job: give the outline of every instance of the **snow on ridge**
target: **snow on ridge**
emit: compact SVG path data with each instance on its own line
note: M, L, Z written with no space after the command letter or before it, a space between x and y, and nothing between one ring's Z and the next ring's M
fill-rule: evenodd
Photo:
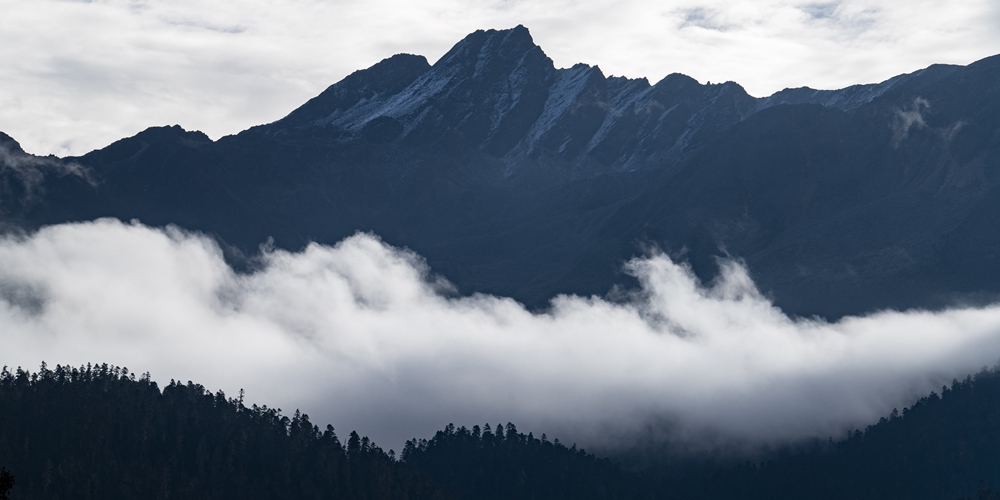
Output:
M536 119L535 123L528 132L528 140L530 147L536 145L555 125L558 121L578 100L579 96L585 88L591 72L600 70L582 63L567 69L557 69L555 82L549 89L549 94L540 116Z
M483 72L490 66L493 61L493 55L499 51L507 37L499 40L497 36L490 36L480 47L477 56L472 78L476 79L482 76Z
M478 48L468 38L459 42L452 50L404 89L393 95L376 95L368 99L362 99L347 110L339 110L324 118L315 122L318 126L333 125L355 133L372 120L384 116L394 118L403 122L405 128L404 136L425 115L427 103L435 97L448 93L450 85L457 80L479 80L494 61L495 56L514 33L513 31L503 36L488 32L487 37ZM496 129L503 118L519 101L522 90L528 79L528 58L533 49L528 49L521 55L514 70L508 75L503 83L503 91L496 93L495 98L483 104L492 108L492 129ZM475 51L475 65L468 64L474 50Z
M522 91L528 83L528 77L529 69L526 60L529 54L525 52L519 60L517 65L506 78L503 83L503 91L496 94L494 99L490 99L486 104L491 108L491 123L490 134L496 132L503 120L512 109L517 106L521 98Z
M599 145L626 113L638 113L638 109L644 109L646 103L651 97L653 89L645 78L632 80L621 77L624 81L619 85L615 85L617 78L611 77L608 81L608 100L610 109L601 125L592 137L584 149L589 152Z
M341 127L347 130L356 132L373 119L383 116L393 117L398 119L417 112L430 98L443 92L454 77L456 70L446 71L448 67L437 70L433 68L422 75L401 91L393 95L388 96L376 95L369 99L363 99L353 106L343 111L338 111L317 122L317 125L332 125Z

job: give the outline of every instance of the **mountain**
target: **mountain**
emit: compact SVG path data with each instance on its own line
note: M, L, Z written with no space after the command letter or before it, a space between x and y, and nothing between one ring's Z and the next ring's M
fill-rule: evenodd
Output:
M750 97L737 83L704 84L675 73L656 83L604 75L599 68L582 64L558 70L524 28L472 32L432 66L421 56L399 54L348 76L282 119L216 140L175 126L151 128L80 157L59 159L28 156L7 136L0 137L0 209L8 230L30 230L47 224L111 217L157 225L173 224L217 236L230 262L240 268L270 237L278 247L296 250L311 240L330 244L358 231L373 231L391 244L412 248L463 292L499 293L541 308L557 293L604 294L615 284L636 284L620 271L625 260L656 247L688 262L703 281L714 278L720 256L745 260L757 285L788 313L832 318L887 308L930 308L995 300L1000 289L1000 55L963 66L936 65L874 85L859 85L839 90L787 89L765 98Z

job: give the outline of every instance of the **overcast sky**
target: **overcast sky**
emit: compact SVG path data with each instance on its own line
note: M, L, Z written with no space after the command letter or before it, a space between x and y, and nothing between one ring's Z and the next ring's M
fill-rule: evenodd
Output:
M0 131L7 132L33 154L80 154L154 125L177 124L218 137L279 118L341 77L398 52L422 54L433 62L466 34L477 29L525 26L559 68L582 62L599 65L605 73L657 80L672 72L683 72L703 82L735 80L757 97L788 87L838 88L855 83L875 82L937 62L963 64L1000 52L1000 3L992 0L796 1L766 0L743 2L724 0L505 0L476 2L453 0L0 0Z

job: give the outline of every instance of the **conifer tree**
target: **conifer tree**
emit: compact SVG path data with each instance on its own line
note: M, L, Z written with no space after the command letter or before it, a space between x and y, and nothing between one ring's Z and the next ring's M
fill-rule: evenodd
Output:
M15 483L13 475L4 467L0 469L0 500L9 500L9 493Z

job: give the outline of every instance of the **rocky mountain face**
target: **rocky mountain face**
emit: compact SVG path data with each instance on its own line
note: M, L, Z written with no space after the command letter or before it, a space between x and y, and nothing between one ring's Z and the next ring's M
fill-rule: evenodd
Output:
M501 293L541 308L557 293L604 294L615 284L634 285L620 270L624 261L656 247L688 262L702 279L709 280L718 272L717 258L727 256L745 260L757 284L789 313L833 317L885 308L935 307L996 299L1000 281L1000 56L962 67L937 65L875 85L859 85L838 90L789 89L757 99L732 82L706 85L676 73L656 83L606 76L595 66L556 69L524 28L472 33L432 66L421 56L400 54L346 77L281 120L214 141L176 126L150 129L78 158L41 159L27 155L9 137L1 136L0 206L7 229L111 216L156 225L174 224L215 235L237 267L271 236L277 246L295 250L311 240L330 244L357 231L374 231L392 245L406 246L427 258L431 267L467 292Z
M704 86L684 75L673 74L652 87L645 79L633 80L603 75L599 68L581 64L568 69L556 69L522 26L508 31L474 32L431 66L420 56L398 55L349 76L280 121L263 127L266 134L280 136L319 130L345 144L357 140L379 143L395 143L416 150L443 143L447 149L466 148L490 159L502 179L526 177L535 182L559 183L610 173L638 170L675 162L719 132L764 107L734 83Z

